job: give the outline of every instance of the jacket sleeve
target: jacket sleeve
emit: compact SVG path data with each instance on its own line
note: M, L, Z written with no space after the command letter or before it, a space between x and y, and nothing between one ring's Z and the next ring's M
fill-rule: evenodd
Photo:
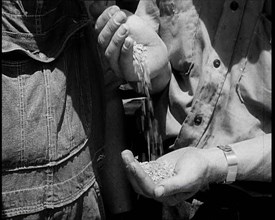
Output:
M271 182L271 151L272 147L271 134L265 134L254 138L240 142L230 145L234 151L237 157L238 161L238 169L237 180L244 181L254 181Z

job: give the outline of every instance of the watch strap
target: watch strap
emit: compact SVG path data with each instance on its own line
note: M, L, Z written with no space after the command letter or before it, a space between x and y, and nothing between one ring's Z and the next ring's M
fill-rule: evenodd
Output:
M232 149L229 145L218 145L220 146L216 146L223 151L227 161L228 165L228 170L226 179L224 183L229 184L235 181L236 179L237 174L238 166L237 156L236 155Z

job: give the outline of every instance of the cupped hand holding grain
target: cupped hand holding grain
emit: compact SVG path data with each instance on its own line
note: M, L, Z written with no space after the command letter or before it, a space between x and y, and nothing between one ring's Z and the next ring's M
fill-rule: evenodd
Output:
M152 179L143 169L140 164L134 157L134 156L130 150L124 150L121 154L123 161L124 162L128 178L132 185L134 189L137 193L142 195L146 197L152 198L154 194L154 190L156 186Z
M192 147L187 147L176 150L161 157L155 161L149 162L151 165L140 163L135 159L132 153L128 150L122 151L122 157L126 167L128 177L136 192L145 196L170 205L174 205L194 196L197 192L203 190L208 187L209 183L217 182L221 182L225 179L227 168L227 164L222 151L216 148L208 149L200 149ZM156 167L160 170L164 168L170 170L168 174L163 174L164 178L154 177L154 175L159 175L159 171L155 171ZM150 170L150 166L154 166ZM171 170L171 166L175 168ZM157 163L157 165L152 164Z
M145 22L143 19L136 15L124 10L120 10L117 6L111 6L104 11L98 18L95 25L95 28L98 33L98 42L104 52L105 56L109 62L110 66L114 71L118 77L120 77L130 82L135 82L139 81L139 77L135 71L133 55L134 51L134 43L141 44L146 48L144 55L146 58L146 64L150 74L150 78L152 79L152 92L157 92L162 90L166 86L170 79L171 73L171 69L168 57L168 51L166 46L152 26Z

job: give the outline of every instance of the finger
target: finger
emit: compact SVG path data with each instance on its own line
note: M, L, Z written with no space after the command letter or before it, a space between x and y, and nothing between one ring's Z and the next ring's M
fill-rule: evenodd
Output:
M95 31L96 29L97 33L99 33L111 18L114 14L120 10L120 8L118 6L114 5L110 7L109 7L103 11L103 12L98 18L95 25Z
M126 164L127 172L129 172L129 176L133 179L132 180L140 192L141 190L141 194L147 197L152 198L154 197L154 189L156 185L155 184L151 178L145 172L142 168L137 160L135 160L131 151L127 150L122 152L122 157L125 164Z
M170 206L174 206L184 201L185 201L193 196L193 193L178 193L176 194L156 199L157 200L160 202L164 203Z
M89 8L90 15L94 17L95 19L99 17L105 9L111 6L112 5L114 5L114 2L107 2L107 5L106 2L102 1L93 1L95 2L91 2Z
M127 150L122 151L121 154L123 161L126 166L130 164L136 160L134 157L133 153L129 150L125 149Z
M103 28L99 34L98 37L98 42L101 47L105 50L115 33L121 25L123 22L124 24L127 18L125 13L121 11L117 11L112 17Z
M128 168L127 171L128 174L127 175L136 193L137 193L146 197L152 198L153 197L151 193L150 195L145 189L144 191L143 185L142 187L137 179L136 175L139 175L137 174L136 173L136 168L133 162Z
M136 193L141 194L142 194L142 190L139 187L131 171L130 170L134 168L130 168L132 163L136 160L135 159L131 151L127 150L124 150L121 154L123 161L124 164L126 169L126 174L132 186Z
M151 178L143 169L140 165L139 163L132 163L131 166L132 170L130 171L133 172L133 175L137 184L142 192L142 196L143 195L150 198L154 198L154 190L156 185L155 184Z
M123 44L128 34L128 28L126 24L122 24L115 33L110 42L107 48L106 47L105 55L109 61L110 64L113 69L119 71L114 71L118 74L120 74L119 67L119 59L121 51L122 44ZM123 77L121 76L119 75L119 77Z

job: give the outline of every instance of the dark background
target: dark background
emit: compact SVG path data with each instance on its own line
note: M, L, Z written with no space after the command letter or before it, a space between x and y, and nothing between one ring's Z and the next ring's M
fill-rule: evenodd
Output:
M137 5L139 1L140 0L118 0L116 1L118 6L122 9L125 9L130 11L134 13L136 9Z

